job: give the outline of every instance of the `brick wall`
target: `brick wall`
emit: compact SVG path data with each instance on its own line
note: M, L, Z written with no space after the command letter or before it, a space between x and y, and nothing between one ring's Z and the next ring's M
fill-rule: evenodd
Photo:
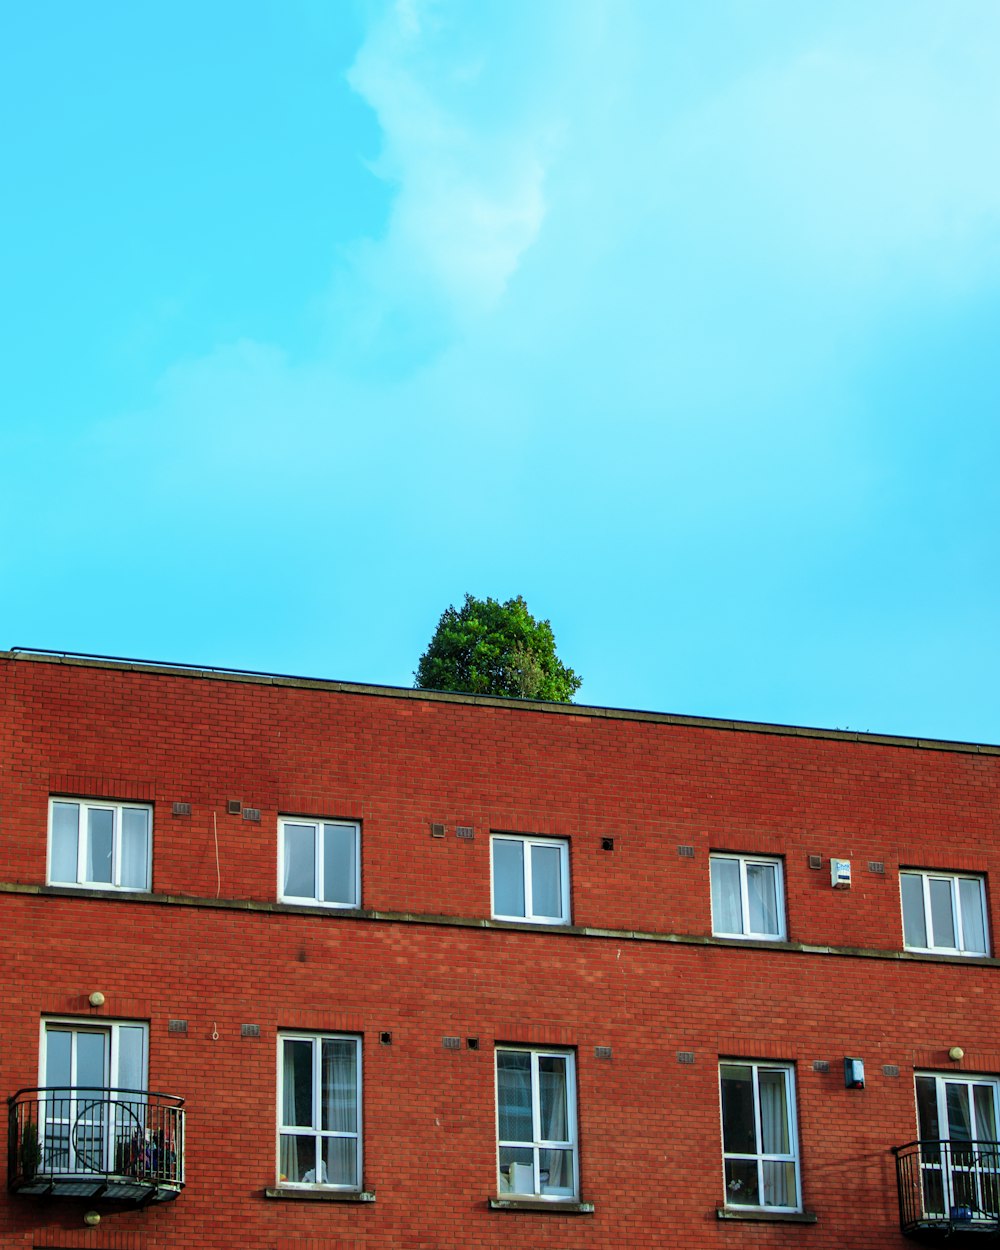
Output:
M997 754L569 712L120 668L0 658L0 932L9 987L0 1018L0 1070L5 1094L36 1084L42 1016L148 1020L151 1088L185 1096L188 1112L187 1187L176 1202L139 1212L104 1211L100 1229L84 1230L79 1202L0 1198L0 1246L312 1250L439 1247L776 1246L869 1247L901 1246L891 1147L916 1137L913 1070L1000 1073L997 961L902 957L899 865L985 872L991 930L996 933ZM277 1035L279 1029L346 1031L363 1036L365 1188L377 1194L372 1205L274 1200L263 1195L275 1182ZM486 1198L496 1193L493 1053L496 1041L570 1047L576 1052L581 1196L593 1214L489 1210ZM719 1056L780 1059L796 1066L803 1202L815 1225L727 1224L715 1216L723 1198L718 1083ZM153 803L153 892L149 898L97 897L45 889L49 794L115 797ZM277 907L277 815L323 816L361 821L363 916ZM570 841L573 926L565 932L482 925L490 916L490 829L556 836ZM711 939L709 850L783 856L789 943L743 945ZM843 1056L865 1058L867 1089L844 1089ZM853 860L853 888L830 889L829 856ZM262 812L259 824L226 812L232 799ZM187 1034L168 1033L169 1019L188 1020ZM86 1003L95 988L107 997L98 1011ZM172 816L172 802L191 803L191 815ZM946 1054L955 1044L967 1053L958 1066ZM241 1037L243 1023L259 1024L259 1037Z

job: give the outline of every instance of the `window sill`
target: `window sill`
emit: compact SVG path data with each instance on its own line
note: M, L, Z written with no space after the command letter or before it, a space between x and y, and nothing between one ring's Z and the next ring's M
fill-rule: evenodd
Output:
M147 887L140 887L118 886L111 883L103 883L83 882L79 883L65 882L46 882L46 889L50 891L75 895L82 894L89 897L149 896L153 892Z
M557 1214L594 1214L594 1204L567 1199L546 1199L529 1195L524 1197L491 1196L488 1200L489 1209L497 1211L522 1211L543 1212Z
M269 1199L337 1202L362 1204L375 1202L376 1196L373 1191L338 1190L319 1187L311 1188L297 1188L289 1186L280 1186L276 1188L268 1188L264 1190L264 1197Z
M751 1208L723 1207L716 1210L718 1220L729 1221L811 1224L818 1222L816 1214L811 1212L794 1212L772 1211L765 1208Z
M946 957L952 959L965 959L984 960L992 957L990 952L960 950L949 948L923 948L911 946L904 946L904 953L919 956Z

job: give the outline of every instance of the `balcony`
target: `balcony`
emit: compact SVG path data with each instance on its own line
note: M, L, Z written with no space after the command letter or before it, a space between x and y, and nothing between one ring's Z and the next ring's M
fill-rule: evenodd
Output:
M175 1199L184 1185L184 1100L170 1095L129 1089L79 1087L22 1089L8 1099L8 1188L12 1193L42 1198L51 1196L117 1200L140 1206Z
M993 1141L920 1140L892 1149L895 1153L901 1229L903 1233L919 1240L936 1242L949 1238L971 1239L975 1235L1000 1235L1000 1143Z

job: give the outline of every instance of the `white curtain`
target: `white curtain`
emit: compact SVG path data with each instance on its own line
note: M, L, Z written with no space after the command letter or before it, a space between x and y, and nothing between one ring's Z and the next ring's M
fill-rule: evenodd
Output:
M568 1141L567 1062L563 1057L541 1056L538 1061L539 1073L539 1094L541 1121L540 1131L543 1139L555 1142ZM573 1190L573 1173L572 1150L548 1150L540 1151L540 1170L549 1172L547 1180L542 1179L541 1192Z
M738 860L730 859L711 859L711 885L713 928L716 933L725 934L740 934L743 930L741 910L740 872Z
M357 1108L357 1045L352 1039L323 1039L322 1044L322 1129L326 1132L347 1135L324 1137L319 1180L323 1183L348 1186L357 1186L358 1123Z
M775 885L775 867L769 864L749 864L746 869L748 898L750 918L750 928L753 933L776 934L780 930L777 921L777 905Z
M786 1086L786 1073L782 1070L763 1070L759 1071L759 1088L762 1154L767 1155L786 1155L791 1154L789 1124L789 1111ZM794 1165L791 1161L766 1159L762 1159L763 1203L769 1206L795 1206L797 1202Z

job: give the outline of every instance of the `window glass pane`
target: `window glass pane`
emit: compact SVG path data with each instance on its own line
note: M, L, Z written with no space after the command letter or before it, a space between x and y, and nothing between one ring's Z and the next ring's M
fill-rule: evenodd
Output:
M323 1153L319 1182L326 1184L358 1188L360 1184L357 1169L357 1138L325 1138L322 1143Z
M76 1035L76 1085L80 1087L103 1088L108 1085L107 1072L107 1035L103 1033L90 1033L80 1032Z
M46 1029L46 1047L45 1082L47 1086L64 1088L72 1085L71 1068L71 1034L68 1030L50 1029Z
M963 937L963 950L985 954L987 950L981 881L965 878L958 881Z
M530 1055L526 1052L498 1051L497 1056L497 1087L499 1140L533 1142Z
M146 1085L145 1064L145 1029L137 1026L124 1026L118 1029L118 1069L115 1082L119 1087L136 1090L144 1090Z
M283 1043L283 1094L282 1123L286 1125L313 1126L313 1044L307 1040L286 1039Z
M499 1186L501 1194L507 1192L526 1194L534 1193L534 1151L529 1148L499 1147Z
M541 1194L572 1195L575 1191L574 1165L572 1150L547 1148L539 1150L539 1184Z
M973 1139L971 1119L970 1092L969 1087L963 1083L945 1082L945 1088L949 1138L953 1142L967 1142Z
M764 1160L761 1168L763 1180L763 1205L770 1206L793 1207L798 1204L795 1177L795 1164L789 1160L784 1162Z
M114 810L102 808L87 808L88 831L86 867L86 881L98 883L112 883Z
M746 868L749 911L749 930L753 933L772 935L779 933L776 879L776 866L772 864L749 863Z
M724 1148L726 1152L745 1154L757 1153L754 1113L752 1071L749 1066L723 1065L721 1071L722 1111ZM756 1172L754 1187L756 1193Z
M524 917L525 911L523 858L523 842L507 839L493 839L494 911L497 915Z
M561 877L562 851L559 846L530 845L531 864L532 914L541 917L561 919L563 915Z
M76 882L78 875L78 848L79 804L57 802L52 804L52 847L51 880L61 882Z
M952 879L930 878L929 883L931 922L934 947L944 947L953 948L957 947L953 908Z
M760 1102L761 1134L762 1149L765 1154L788 1154L790 1150L786 1077L784 1070L770 1070L761 1068L758 1074L758 1085Z
M979 1141L995 1142L997 1141L994 1086L978 1084L973 1086L973 1097L976 1121L975 1126L975 1138ZM996 1166L995 1160L991 1166Z
M739 934L743 933L739 865L738 860L715 858L710 861L713 931L720 934Z
M937 1103L937 1084L935 1079L931 1077L917 1076L916 1081L916 1095L918 1118L918 1131L920 1140L939 1140L941 1136L939 1129L939 1121Z
M355 828L350 826L328 824L323 826L324 842L324 866L323 901L356 906L356 857L357 835Z
M315 826L285 823L284 828L284 895L291 897L316 899L315 871Z
M322 1047L322 1129L344 1132L357 1132L357 1044L351 1039L323 1039Z
M293 1183L306 1183L306 1176L311 1183L315 1178L317 1138L310 1136L282 1134L280 1140L279 1175L281 1180Z
M569 1140L567 1092L567 1062L565 1056L542 1056L538 1060L540 1113L540 1140L564 1142Z
M121 813L122 826L121 871L121 886L138 889L147 889L149 884L148 876L149 854L149 811L137 808L124 808Z
M730 1205L747 1205L756 1206L760 1205L758 1186L757 1160L727 1159L725 1163L726 1195L726 1203Z
M923 948L928 946L924 910L923 879L920 875L902 873L900 878L903 912L904 942L907 946Z

